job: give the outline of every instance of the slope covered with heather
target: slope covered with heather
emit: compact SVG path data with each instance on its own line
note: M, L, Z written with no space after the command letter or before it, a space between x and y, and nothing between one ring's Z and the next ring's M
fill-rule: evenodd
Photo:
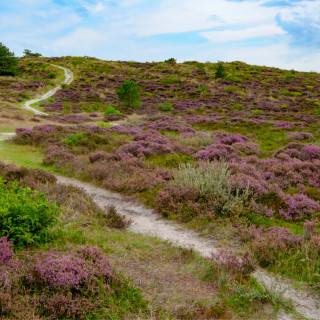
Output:
M74 72L74 81L69 85L64 85L54 96L33 107L49 114L45 116L34 116L26 112L15 118L0 109L0 132L6 131L7 126L3 120L9 118L16 131L16 136L0 155L5 160L17 159L12 150L26 150L25 158L17 160L24 163L30 149L37 155L34 165L90 182L106 189L132 195L168 219L172 219L217 240L227 250L221 261L229 261L223 266L233 273L239 273L246 278L255 263L274 272L308 283L314 290L319 290L320 242L318 219L320 212L320 74L248 65L242 62L220 63L201 63L194 61L177 63L173 60L149 63L105 61L87 57L23 59L20 63L25 66L24 73L31 66L50 63L68 68ZM0 80L0 98L7 103L25 98L22 92L26 83L9 78ZM128 80L136 84L139 92L134 103L122 100L119 89ZM236 252L241 252L246 259L245 271L237 264ZM29 85L28 97L32 98L39 89ZM33 83L34 79L27 78L23 81ZM225 312L220 318L229 319Z

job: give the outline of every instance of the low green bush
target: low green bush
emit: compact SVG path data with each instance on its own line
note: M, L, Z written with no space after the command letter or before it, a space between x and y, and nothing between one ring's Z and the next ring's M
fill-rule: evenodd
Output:
M159 102L158 107L159 111L161 111L165 112L173 110L173 107L171 103L169 102L165 102L164 104L160 103Z
M83 133L75 133L77 134L72 134L68 137L63 139L64 142L68 145L76 145L79 141L83 139Z
M114 106L108 105L105 112L104 111L104 116L111 114L121 114L121 112L113 107Z
M44 242L48 237L49 229L55 225L57 221L57 215L59 211L57 205L48 201L43 194L32 190L28 188L23 188L19 186L17 181L6 182L4 179L0 178L0 238L5 236L19 248L23 247L30 244Z

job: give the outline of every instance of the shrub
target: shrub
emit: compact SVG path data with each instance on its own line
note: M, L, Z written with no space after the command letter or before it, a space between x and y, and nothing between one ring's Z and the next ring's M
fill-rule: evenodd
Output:
M215 71L215 77L218 78L225 78L227 75L226 69L223 64L223 62L219 61Z
M113 107L114 106L108 105L104 114L104 116L106 116L112 114L121 114L121 112Z
M52 72L50 72L48 76L50 79L56 78L56 74Z
M174 58L170 58L168 59L163 62L170 64L171 65L175 65L176 63L176 59Z
M158 103L158 107L159 111L161 111L165 112L173 110L173 107L171 103L169 102L165 102L164 104L160 103L159 105Z
M221 267L232 274L232 275L236 275L242 277L247 277L254 271L256 266L255 262L250 253L246 252L242 254L238 253L228 250L221 249L219 252L212 255L212 258L217 266Z
M54 248L45 253L41 251L33 255L23 252L7 261L5 265L0 266L0 317L15 319L44 319L122 319L127 312L138 312L145 309L146 305L138 290L128 283L115 275L105 254L97 247L69 247L63 253ZM0 251L2 242L10 250L6 239L0 239Z
M78 133L74 134L71 134L69 137L62 139L67 145L75 145L79 143L83 138L84 137L83 133Z
M176 172L174 172L174 179L172 183L174 187L181 189L191 188L202 197L209 197L211 202L213 200L216 213L220 215L233 216L239 216L247 203L249 196L249 188L244 189L240 188L234 188L230 180L231 172L227 164L223 161L219 162L217 161L213 163L202 161L197 164L182 164Z
M131 80L124 80L121 86L117 89L116 88L116 93L118 96L121 102L123 102L124 106L134 108L139 107L141 106L140 95L140 86L135 82Z
M108 207L107 213L104 214L104 219L106 223L110 228L123 229L127 227L128 226L128 222L126 221L124 217L118 214L116 209L115 206L112 205Z
M8 182L6 183L1 177L0 179L0 233L0 237L6 236L11 241L20 248L28 244L31 244L35 242L44 242L48 236L48 231L57 221L58 208L55 204L51 203L45 198L44 194L25 188L20 187L16 181Z

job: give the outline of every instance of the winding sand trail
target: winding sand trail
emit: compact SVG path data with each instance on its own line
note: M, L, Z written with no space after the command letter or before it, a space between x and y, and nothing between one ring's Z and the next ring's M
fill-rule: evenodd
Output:
M208 240L174 222L166 220L161 217L152 210L147 208L128 197L74 179L57 176L58 182L62 184L69 184L81 188L92 197L96 204L102 208L113 205L119 214L124 216L131 221L129 228L130 231L160 238L167 241L176 246L188 249L192 249L196 251L204 257L209 258L218 251L215 240ZM253 273L254 278L268 289L283 295L286 299L291 299L296 310L305 318L316 320L320 320L320 297L313 295L306 290L302 290L294 289L291 281L284 280L279 277L272 275L261 269ZM45 99L55 94L62 86L58 86L40 97L29 101L25 103L24 108L34 112L39 115L48 115L30 106L30 105ZM57 65L52 65L64 70L66 78L63 83L70 84L73 79L73 74L71 70ZM291 315L279 311L278 320L290 320L295 318Z
M61 89L61 85L60 85L42 95L38 98L31 100L27 101L23 106L23 108L31 111L38 115L49 115L30 106L33 104L46 99L52 96L60 89ZM63 83L64 84L70 84L73 80L73 72L70 70L64 67L52 64L51 65L61 69L64 70L65 74L65 79Z
M188 249L192 249L200 253L203 257L210 258L212 254L218 252L216 246L216 241L203 238L196 233L186 229L174 222L166 220L162 218L152 210L136 202L131 198L73 179L57 176L58 182L62 184L70 184L82 189L93 198L94 201L99 207L104 208L113 205L119 214L131 221L129 228L130 231L160 238L169 242L174 245ZM291 299L296 310L305 317L316 320L320 320L320 297L313 296L305 291L296 290L292 288L292 283L287 282L261 269L259 269L252 274L254 278L268 289L283 295L286 299ZM293 319L291 315L285 314L279 316L278 320L288 320Z

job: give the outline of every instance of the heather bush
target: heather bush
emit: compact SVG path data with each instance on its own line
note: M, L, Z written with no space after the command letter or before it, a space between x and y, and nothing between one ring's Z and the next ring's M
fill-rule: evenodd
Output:
M314 139L314 135L312 133L306 132L290 132L286 133L286 135L289 139L296 140L301 140Z
M1 275L6 274L6 279L0 278L0 283L2 290L0 296L0 315L12 318L23 318L30 314L49 319L85 319L98 318L109 319L122 318L126 312L134 312L145 307L145 303L137 290L125 281L115 275L105 254L98 247L70 247L64 253L53 248L46 252L41 251L32 255L22 251L18 257L12 257L4 266L0 264ZM8 246L5 239L0 241ZM25 301L24 306L20 301Z
M116 209L115 206L112 205L107 208L107 211L103 216L105 223L111 228L121 229L125 229L128 225L130 223L126 221L124 217L118 214Z
M279 213L287 220L299 221L311 218L314 213L320 210L319 203L302 194L296 194L292 195L285 195L285 208L280 209Z
M134 156L143 155L160 154L173 153L172 146L169 140L165 138L160 134L156 132L144 132L146 133L139 134L135 136L134 140L125 145L121 146L118 151L121 153L125 153L130 154Z
M249 252L245 252L241 254L241 253L225 249L220 249L218 252L212 255L212 259L217 266L222 268L229 272L232 276L242 277L246 278L256 269L256 264L253 258Z
M16 181L6 183L1 177L0 180L0 218L0 237L4 236L14 243L17 247L21 248L28 244L39 243L46 241L49 235L50 228L56 224L59 210L55 204L51 203L45 198L44 194L25 188L20 187Z

